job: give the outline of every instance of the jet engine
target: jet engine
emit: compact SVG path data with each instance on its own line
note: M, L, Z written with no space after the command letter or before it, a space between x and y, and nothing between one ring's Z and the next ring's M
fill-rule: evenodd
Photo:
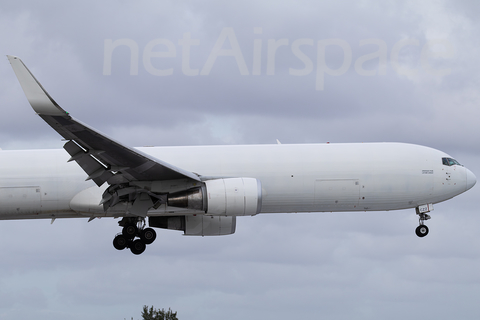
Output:
M203 211L208 215L238 216L247 215L256 215L261 211L262 199L262 190L260 181L253 178L225 178L205 181L203 186L196 188L167 195L167 206Z

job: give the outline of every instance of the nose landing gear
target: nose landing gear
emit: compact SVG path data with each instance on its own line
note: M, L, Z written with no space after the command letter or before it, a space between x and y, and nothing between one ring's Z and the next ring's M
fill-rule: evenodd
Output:
M116 235L113 241L113 246L118 250L122 250L128 247L133 254L138 255L144 252L146 248L146 245L153 243L156 238L156 233L154 229L150 228L145 228L145 218L123 218L119 223L120 226L123 226L122 232Z
M429 229L424 223L424 221L431 219L430 215L429 215L425 213L430 211L430 205L425 206L427 207L428 211L421 212L426 209L420 207L420 209L416 207L416 213L419 217L419 225L415 230L416 235L419 237L424 237L429 233ZM433 205L432 208L433 210Z

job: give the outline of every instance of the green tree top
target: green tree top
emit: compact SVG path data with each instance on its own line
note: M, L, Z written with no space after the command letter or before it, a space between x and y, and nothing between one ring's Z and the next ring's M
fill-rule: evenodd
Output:
M142 319L145 320L178 320L177 316L177 312L173 312L170 308L166 312L162 307L161 311L160 309L155 309L152 305L149 309L148 306L144 305L143 308L142 315Z

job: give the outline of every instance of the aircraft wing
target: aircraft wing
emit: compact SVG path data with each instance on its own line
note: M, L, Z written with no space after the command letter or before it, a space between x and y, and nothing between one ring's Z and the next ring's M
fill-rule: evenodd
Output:
M88 175L87 179L91 179L99 186L108 181L109 185L132 181L156 181L182 179L189 179L200 181L199 177L193 173L174 166L135 149L126 146L114 140L72 117L55 102L20 59L14 56L7 56L33 110L68 142L63 147L71 156L70 161L76 161Z

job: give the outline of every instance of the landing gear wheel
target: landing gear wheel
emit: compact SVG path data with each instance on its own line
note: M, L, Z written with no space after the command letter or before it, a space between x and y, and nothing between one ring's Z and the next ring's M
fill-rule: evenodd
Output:
M137 234L138 230L136 226L134 225L126 225L122 230L122 234L128 239L134 239Z
M148 245L154 242L156 238L156 233L154 229L150 228L145 228L145 229L141 231L140 236L141 240L147 245Z
M130 246L130 249L133 254L138 255L144 252L146 248L146 245L142 240L138 239L136 240L134 240Z
M418 237L425 237L429 232L429 230L427 226L425 225L421 225L416 228L415 232Z
M119 234L114 238L113 242L113 246L118 250L122 250L125 249L128 245L128 240L123 234Z

